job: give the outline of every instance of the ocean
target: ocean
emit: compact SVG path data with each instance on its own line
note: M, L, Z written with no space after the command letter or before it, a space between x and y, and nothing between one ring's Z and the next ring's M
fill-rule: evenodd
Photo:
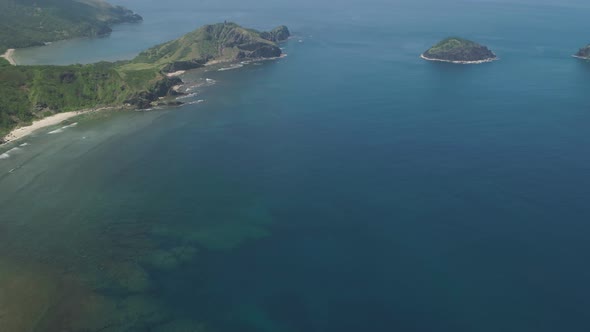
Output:
M141 25L117 25L111 37L60 42L41 48L16 51L19 64L59 64L128 59L141 50L207 24L226 20L263 30L286 23L295 36L283 46L288 57L275 61L249 64L233 70L185 74L184 79L195 93L184 107L139 112L104 111L43 130L0 149L0 331L188 331L249 332L380 331L587 332L590 300L590 224L590 93L590 63L570 57L590 40L585 34L590 6L586 2L512 1L266 1L156 1L119 0L145 17ZM446 36L462 36L491 47L501 61L473 66L425 62L418 55Z

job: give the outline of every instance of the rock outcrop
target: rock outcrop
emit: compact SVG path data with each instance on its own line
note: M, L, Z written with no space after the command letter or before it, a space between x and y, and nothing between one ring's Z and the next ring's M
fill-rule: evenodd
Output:
M274 29L269 32L263 32L259 35L263 38L270 41L277 43L285 41L291 36L289 29L285 26L283 25Z
M575 57L583 59L589 59L590 61L590 45L587 45L579 50L574 56Z

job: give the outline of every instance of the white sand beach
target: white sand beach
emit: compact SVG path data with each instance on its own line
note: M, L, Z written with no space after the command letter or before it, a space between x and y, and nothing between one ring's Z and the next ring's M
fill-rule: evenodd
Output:
M30 125L14 129L14 130L4 137L4 141L7 143L11 141L17 140L27 136L39 129L50 126L59 124L64 121L76 116L84 114L108 109L112 109L112 107L103 107L105 108L90 109L75 111L60 113L49 116L35 121Z
M13 57L14 55L15 49L8 49L4 54L0 56L1 57L5 59L12 65L16 66L17 64Z

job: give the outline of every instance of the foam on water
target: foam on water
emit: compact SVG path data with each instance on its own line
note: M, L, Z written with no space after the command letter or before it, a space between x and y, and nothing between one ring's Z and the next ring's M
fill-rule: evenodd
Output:
M16 152L20 150L20 148L13 148L7 151L2 154L0 154L0 160L5 159L7 159L11 157L13 152Z
M0 160L7 159L11 157L13 153L17 152L21 150L21 148L17 147L15 147L1 154L0 155ZM22 144L21 146L23 146Z
M219 71L225 71L237 69L241 68L245 65L240 63L240 64L233 65L229 67L224 67L217 70Z
M205 100L201 100L203 99L200 100L192 101L185 104L185 105L189 105L200 104L205 102Z
M178 100L182 99L186 99L191 98L197 96L197 95L196 91L195 93L191 93L186 95L177 97L176 99Z
M76 123L71 124L49 132L48 134L56 134L61 133L66 129L74 127L78 125L77 121Z
M216 81L212 79L206 78L204 79L202 78L198 81L194 82L190 82L190 85L186 86L182 92L188 95L180 96L176 99L181 99L193 97L198 93L197 90L198 89L204 86L210 86L215 85Z

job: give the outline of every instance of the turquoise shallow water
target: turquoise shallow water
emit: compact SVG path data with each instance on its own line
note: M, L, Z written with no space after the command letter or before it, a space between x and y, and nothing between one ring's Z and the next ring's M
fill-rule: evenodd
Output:
M263 2L251 6L229 3L179 4L177 9L134 1L124 1L147 19L141 26L119 26L111 38L54 43L43 56L32 54L28 61L54 63L124 57L204 23L226 19L263 29L286 22L297 36L285 45L288 58L230 71L206 73L217 84L195 90L205 102L174 109L99 115L76 120L79 124L50 135L51 127L19 143L29 143L0 161L0 284L17 286L1 288L0 311L39 317L39 331L83 330L176 331L586 331L590 270L587 266L590 169L589 63L569 57L588 40L583 35L589 7L581 2L556 5L520 2L428 2L310 3ZM457 34L489 45L502 60L476 67L423 62L417 56L440 38ZM187 82L199 79L197 74L187 74Z

